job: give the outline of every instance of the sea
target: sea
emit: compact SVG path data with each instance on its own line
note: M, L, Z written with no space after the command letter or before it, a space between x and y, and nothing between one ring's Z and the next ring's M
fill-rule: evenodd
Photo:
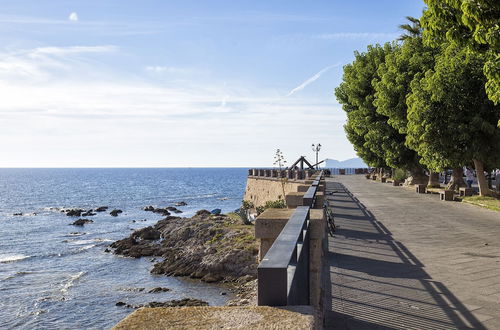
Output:
M195 298L207 301L211 305L222 305L233 296L228 288L189 279L149 274L153 265L152 258L128 258L105 252L111 242L129 236L132 231L155 224L163 216L142 210L145 206L166 207L184 201L187 205L178 208L184 212L180 216L190 217L198 210L220 208L224 214L240 207L245 187L247 170L242 168L193 168L45 169L0 169L0 328L45 329L103 329L110 328L134 310L115 305L120 301L133 305L184 298ZM87 218L94 221L82 227L70 225L79 217L69 217L60 210L70 208L95 209L101 206L108 206L109 210ZM168 287L171 291L159 293L147 293L153 287ZM108 213L115 208L124 212L115 217Z

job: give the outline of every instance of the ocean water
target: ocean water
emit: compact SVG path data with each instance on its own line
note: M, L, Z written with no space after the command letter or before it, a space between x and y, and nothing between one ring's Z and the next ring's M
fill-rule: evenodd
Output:
M184 213L180 216L190 216L200 209L221 208L223 212L230 212L240 206L246 183L246 169L232 168L217 168L197 169L181 168L175 169L0 169L0 328L35 328L52 329L109 328L134 310L114 305L119 301L135 304L191 297L207 301L212 305L222 305L232 296L224 287L203 283L194 280L149 274L153 264L149 258L131 259L103 252L112 241L126 237L134 230L156 223L162 216L141 210L147 205L165 207L184 200L188 205L180 208ZM73 208L94 209L100 206L109 206L109 210L88 218L95 222L81 227L69 225L79 217L67 217L60 209ZM150 294L147 290L159 286L171 288L170 292ZM108 212L115 208L124 210L118 217L112 217ZM13 213L24 213L15 217Z

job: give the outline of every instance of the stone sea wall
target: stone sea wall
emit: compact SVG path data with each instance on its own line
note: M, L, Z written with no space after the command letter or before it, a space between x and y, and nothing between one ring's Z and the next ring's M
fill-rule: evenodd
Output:
M281 179L264 177L248 177L244 197L243 199L247 201L251 201L255 207L263 206L268 201L275 201L283 198L283 191ZM292 192L297 192L297 190L300 185L304 185L304 181L295 181L288 179L284 182L285 190L285 194L288 194Z

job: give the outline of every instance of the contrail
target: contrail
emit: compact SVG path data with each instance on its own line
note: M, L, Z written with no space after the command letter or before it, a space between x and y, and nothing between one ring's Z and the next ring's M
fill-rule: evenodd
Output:
M328 66L324 68L301 84L290 91L287 95L287 97L292 95L299 91L303 90L304 88L315 81L320 78L322 74L323 74L327 71L335 67L337 67L341 65L341 63L336 63L336 64Z

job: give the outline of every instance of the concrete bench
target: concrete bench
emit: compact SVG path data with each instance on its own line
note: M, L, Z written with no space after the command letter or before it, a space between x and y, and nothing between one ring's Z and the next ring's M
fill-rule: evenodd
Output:
M454 191L452 190L442 190L440 191L439 192L440 196L440 200L445 201L453 201L454 199Z
M415 185L416 189L416 192L421 194L426 193L426 186L428 185L424 184L417 184Z
M474 189L472 188L463 187L459 188L459 196L461 197L470 196L474 195Z
M381 181L382 183L386 183L387 179L388 178L382 177L381 176Z

